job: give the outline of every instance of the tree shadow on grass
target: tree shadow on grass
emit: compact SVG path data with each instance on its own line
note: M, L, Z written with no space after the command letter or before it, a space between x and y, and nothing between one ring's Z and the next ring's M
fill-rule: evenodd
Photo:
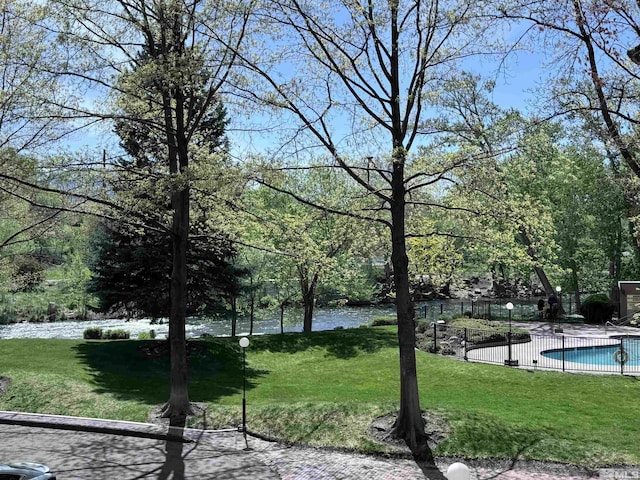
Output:
M170 362L168 353L155 357L148 357L141 349L164 341L129 340L125 341L89 341L75 345L76 354L86 366L98 393L112 393L119 399L141 401L152 405L165 402L168 398ZM191 401L214 402L223 397L241 393L243 385L243 373L242 352L235 338L211 338L206 340L193 340L189 342L193 347L189 359L189 391ZM316 348L324 348L329 356L344 359L353 358L363 353L373 353L384 348L397 348L397 337L393 329L359 328L306 334L294 333L253 336L246 353L264 351L293 354ZM254 380L270 373L256 368L249 362L246 369L246 389L252 389L256 385Z
M142 350L152 342L128 340L130 341L96 341L81 343L74 347L77 355L86 366L98 393L110 393L123 400L141 401L150 404L158 404L166 401L169 394L169 383L170 361L168 353L157 357L149 357ZM191 401L214 402L222 397L233 395L243 391L243 371L242 354L238 345L227 340L222 341L192 342L197 348L191 349L189 357L189 386ZM269 373L252 367L248 364L246 370L246 389L254 388L255 384L253 380Z
M455 435L459 444L458 448L464 449L470 457L485 458L492 458L492 473L480 478L484 480L499 478L504 474L517 468L518 463L527 459L536 449L543 440L540 432L527 426L510 424L498 418L487 415L480 415L473 413L466 413L458 421L458 425L455 429Z
M323 348L327 350L327 355L342 359L354 358L361 353L373 353L385 348L397 348L398 344L397 335L393 330L385 328L356 328L350 329L304 333L291 333L255 336L251 338L251 344L249 348L252 351L265 351L294 354L313 348Z

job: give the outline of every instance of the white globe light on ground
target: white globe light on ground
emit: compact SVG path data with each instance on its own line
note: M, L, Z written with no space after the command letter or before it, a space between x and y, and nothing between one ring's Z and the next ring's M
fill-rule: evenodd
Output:
M446 476L448 480L469 480L471 475L469 468L465 464L458 462L451 464L447 470Z
M240 347L245 348L249 346L250 342L248 338L246 337L242 337L239 341L239 343Z
M513 303L509 302L506 304L506 308L509 310L513 310L514 306Z

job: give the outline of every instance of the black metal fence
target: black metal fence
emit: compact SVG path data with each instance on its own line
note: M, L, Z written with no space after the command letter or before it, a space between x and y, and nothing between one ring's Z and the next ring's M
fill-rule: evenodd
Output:
M508 312L505 305L510 301L514 306L512 313L514 320L534 320L538 318L537 302L541 297L532 297L525 299L501 299L479 300L435 300L417 304L417 309L421 318L433 321L439 318L448 317L466 316L491 320L507 318ZM571 315L578 312L572 297L568 295L561 298L561 303L566 314Z
M435 322L424 326L418 330L423 330L418 336L418 347L430 352L459 357L467 361L497 364L535 369L631 375L640 375L640 335L618 335L606 337L586 336L582 337L560 334L540 335L515 331L500 331L453 327Z
M506 319L508 316L508 311L505 304L510 301L509 299L503 301L493 300L480 300L476 301L466 300L457 301L453 300L443 301L432 301L422 305L418 304L418 313L420 318L431 321L435 321L442 318L452 318L462 316L492 320L501 319ZM512 318L515 320L532 320L538 318L537 299L535 300L511 300L514 305L512 312Z

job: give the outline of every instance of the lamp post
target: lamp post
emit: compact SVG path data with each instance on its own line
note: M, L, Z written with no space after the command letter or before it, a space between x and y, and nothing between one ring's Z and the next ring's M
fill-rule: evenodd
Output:
M556 317L559 315L562 310L561 293L562 290L560 285L556 287L557 297L557 304L555 312L552 312L552 317L553 317L552 321L555 322ZM558 333L562 333L562 328L558 327L557 327L553 329L553 331Z
M509 302L505 305L508 311L509 321L508 344L508 359L503 362L507 366L518 366L518 360L514 360L512 357L512 311L514 307L513 303Z
M246 429L246 349L250 343L249 339L247 337L243 337L239 340L239 344L242 350L243 358L243 387L242 410L242 430L245 442L246 448L249 449L248 445Z

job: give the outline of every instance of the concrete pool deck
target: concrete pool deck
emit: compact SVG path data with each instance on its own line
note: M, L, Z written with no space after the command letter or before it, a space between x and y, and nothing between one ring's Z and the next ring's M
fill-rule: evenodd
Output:
M524 343L512 343L511 348L511 358L518 361L518 368L563 371L585 373L640 375L640 365L624 365L624 369L620 364L608 365L589 364L550 358L541 354L545 351L586 347L613 346L620 340L612 337L623 335L631 335L640 336L640 329L632 327L610 327L606 328L598 326L578 324L554 324L538 322L513 322L512 327L519 329L528 330L531 334L531 341ZM502 364L509 356L508 345L472 349L467 352L468 361ZM555 333L553 328L559 326L563 329L563 333ZM634 350L632 356L638 355Z

